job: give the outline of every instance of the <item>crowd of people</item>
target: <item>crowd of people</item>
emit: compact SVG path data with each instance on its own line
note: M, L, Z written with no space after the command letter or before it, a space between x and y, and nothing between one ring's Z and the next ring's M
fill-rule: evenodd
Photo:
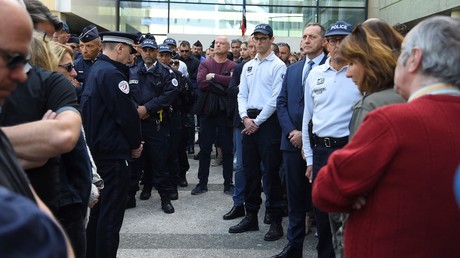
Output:
M39 0L0 0L0 15L15 16L0 23L0 141L0 255L7 257L116 257L125 210L137 207L137 199L148 200L155 188L161 199L160 207L166 215L176 212L172 201L179 199L178 187L187 187L188 154L195 154L195 139L199 144L198 184L190 191L192 195L207 194L210 166L222 166L223 192L232 196L233 205L223 220L243 219L227 231L232 234L259 230L258 211L265 205L264 223L271 224L264 241L277 241L287 233L288 244L273 257L303 258L303 242L313 223L316 227L318 257L455 257L453 247L459 243L460 213L454 190L454 176L460 164L460 120L456 118L460 110L460 20L439 15L422 21L407 34L379 19L369 19L354 27L346 21L337 21L326 28L318 23L309 23L303 29L299 55L286 43L276 41L272 26L263 23L256 26L247 41L218 36L206 50L201 43L166 38L160 45L153 34L133 34L115 31L101 32L91 23L77 36L71 35L69 26L58 19ZM283 230L282 217L288 216L288 229ZM211 164L213 147L217 156ZM23 248L24 241L31 244Z

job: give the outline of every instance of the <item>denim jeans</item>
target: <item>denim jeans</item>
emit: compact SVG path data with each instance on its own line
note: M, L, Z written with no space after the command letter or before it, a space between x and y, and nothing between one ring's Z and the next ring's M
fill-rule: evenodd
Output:
M245 188L246 182L243 168L242 157L242 139L243 137L241 133L242 129L243 128L235 127L233 136L236 162L235 167L235 173L234 177L235 183L233 198L234 205L239 206L244 204L244 200Z

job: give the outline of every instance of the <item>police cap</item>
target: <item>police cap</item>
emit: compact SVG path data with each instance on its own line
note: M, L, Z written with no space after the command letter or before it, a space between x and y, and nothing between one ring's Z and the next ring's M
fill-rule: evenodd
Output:
M79 44L79 40L80 41L78 37L70 37L67 42L68 43L74 43Z
M142 41L141 48L148 48L157 49L158 47L158 46L155 40L149 39L147 38Z
M172 45L177 46L177 43L175 39L171 38L166 38L163 42L163 44Z
M171 54L173 53L172 51L167 44L161 44L158 46L159 52L160 53L167 52Z
M89 25L84 28L83 28L82 32L79 37L82 42L86 43L91 41L97 38L99 38L99 33L96 26L92 24L90 25Z
M270 25L266 24L260 24L256 26L253 33L250 35L254 35L256 33L261 33L269 36L270 38L273 37L273 31Z
M344 21L338 21L335 23L330 25L327 31L326 32L325 36L342 35L346 35L351 34L352 30L352 25Z
M102 39L102 43L110 43L108 42L117 43L122 43L130 46L131 48L131 54L133 54L137 52L134 46L134 44L137 39L137 35L128 33L115 31L111 31L109 32L101 32L100 35Z

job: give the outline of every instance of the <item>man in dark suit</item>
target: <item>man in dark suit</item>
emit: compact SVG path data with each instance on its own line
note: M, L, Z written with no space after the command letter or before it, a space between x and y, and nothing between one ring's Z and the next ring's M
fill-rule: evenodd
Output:
M281 91L277 99L277 114L282 130L281 143L280 148L283 153L283 164L285 171L287 188L289 225L287 233L287 238L289 242L281 253L272 257L289 257L291 258L302 257L303 245L305 233L305 218L307 210L311 210L311 185L304 173L306 169L306 163L303 159L301 154L302 140L302 122L308 123L308 121L303 121L304 101L304 87L307 76L312 67L324 63L327 57L323 52L323 48L326 43L325 36L325 28L319 24L315 23L311 23L306 25L304 30L301 44L306 58L288 67L283 83Z

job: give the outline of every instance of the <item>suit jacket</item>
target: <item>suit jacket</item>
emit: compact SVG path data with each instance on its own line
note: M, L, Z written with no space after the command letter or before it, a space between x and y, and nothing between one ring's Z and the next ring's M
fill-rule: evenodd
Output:
M304 59L293 64L288 67L286 73L280 93L277 99L277 114L282 130L280 149L287 151L298 151L299 149L295 148L290 142L288 138L290 132L295 129L302 131L302 124L304 108L304 94L302 84L303 68L305 64L306 60ZM327 58L325 54L319 65L323 64Z

